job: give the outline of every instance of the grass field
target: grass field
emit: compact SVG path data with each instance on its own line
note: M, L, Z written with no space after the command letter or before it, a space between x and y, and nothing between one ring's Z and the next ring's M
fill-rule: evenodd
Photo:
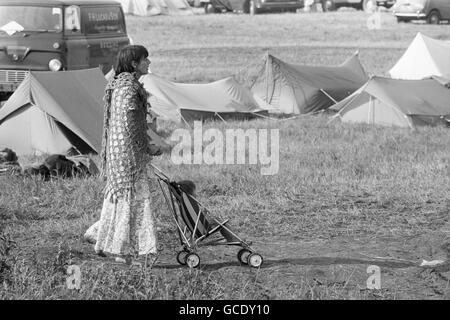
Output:
M328 123L328 118L324 115L302 117L288 121L258 120L249 122L207 123L204 128L264 128L280 130L280 171L274 176L262 176L257 165L172 165L168 154L154 159L155 164L176 179L193 179L199 187L199 198L216 215L231 219L230 226L239 234L252 241L266 261L259 270L238 265L235 248L206 248L201 250L202 267L195 271L177 265L175 258L179 246L176 232L160 193L155 189L154 206L160 227L159 238L164 250L159 261L153 268L145 270L116 265L111 258L100 258L94 255L92 246L81 241L84 231L98 219L102 201L103 182L96 178L49 181L18 177L0 177L0 229L5 238L0 241L2 253L0 299L339 299L450 299L450 265L446 263L437 268L419 268L421 260L447 259L450 227L449 215L450 203L450 134L446 128L421 128L414 131L402 129L343 124L337 121ZM238 14L128 18L128 30L135 43L145 44L151 51L152 71L172 80L183 82L206 82L235 74L244 84L267 50L286 61L294 63L336 65L358 49L363 64L371 74L386 75L418 31L435 38L450 40L450 25L398 24L389 13L382 13L382 30L368 30L365 25L368 14L349 10L331 13L246 15ZM67 289L65 272L68 264L81 265L82 279L81 291ZM381 267L381 290L368 290L366 284L370 264ZM164 123L159 134L168 138L176 126ZM30 158L21 158L22 163L29 162Z

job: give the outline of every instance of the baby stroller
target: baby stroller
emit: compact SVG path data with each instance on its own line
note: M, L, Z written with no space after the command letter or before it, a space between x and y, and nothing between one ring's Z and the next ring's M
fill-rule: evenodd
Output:
M221 222L211 216L206 208L197 200L191 195L186 192L181 185L171 179L158 168L152 165L159 184L170 211L171 211L177 228L181 244L183 248L177 255L177 261L182 265L186 265L191 268L197 268L200 264L200 257L197 252L199 247L203 246L228 245L237 246L241 247L237 255L237 259L242 264L257 268L261 266L263 262L263 257L251 248L249 243L240 238L226 225L230 219ZM218 236L210 240L210 236L214 234ZM217 233L226 233L227 238Z

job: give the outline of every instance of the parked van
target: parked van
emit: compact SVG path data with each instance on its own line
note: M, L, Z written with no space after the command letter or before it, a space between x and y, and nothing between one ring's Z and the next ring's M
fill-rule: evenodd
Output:
M397 18L398 22L405 22L413 20L425 20L431 24L439 24L443 20L450 20L450 0L398 0L393 8L393 13Z
M120 48L130 43L127 33L124 15L120 3L115 1L101 0L0 0L0 101L8 98L26 76L29 70L49 70L53 71L81 69L99 67L105 74L111 69Z

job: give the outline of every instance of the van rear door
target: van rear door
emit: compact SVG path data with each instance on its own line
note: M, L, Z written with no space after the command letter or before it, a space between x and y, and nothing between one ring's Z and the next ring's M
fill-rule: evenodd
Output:
M81 28L80 8L76 5L72 5L64 8L64 29L66 52L66 56L67 70L76 70L89 68L89 49L87 40Z
M99 66L105 75L114 64L119 49L130 43L127 35L124 15L120 5L114 6L115 5L107 6L103 5L101 6L81 6L81 15L82 29L87 41L87 45L89 53L89 67L94 68Z

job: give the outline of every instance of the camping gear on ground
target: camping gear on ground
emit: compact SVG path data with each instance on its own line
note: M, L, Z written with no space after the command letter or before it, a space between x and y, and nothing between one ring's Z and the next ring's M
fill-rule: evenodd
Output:
M419 32L409 46L405 52L395 65L390 69L389 73L392 78L410 80L417 80L434 76L445 78L450 82L450 41L444 41L431 38L424 35Z
M399 80L380 77L372 77L366 84L353 94L339 103L330 108L339 112L334 116L340 118L345 122L354 122L411 128L418 126L429 125L441 125L450 126L450 89L446 87L433 78L421 80Z
M4 148L3 150L0 150L0 175L4 175L8 174L13 175L17 174L21 172L21 168L19 163L17 162L18 158L15 152L12 150L8 148Z
M13 150L8 148L4 148L3 150L0 150L0 163L6 163L17 162L18 158L16 154Z
M35 163L30 166L24 167L23 174L28 176L35 175L41 176L45 181L49 181L53 177L67 179L65 178L84 177L97 174L98 170L95 164L87 157L79 156L81 157L70 157L68 158L63 155L57 154L48 156L42 163ZM70 160L75 158L75 161Z
M24 167L22 173L26 176L39 176L45 181L49 181L51 176L50 171L46 165L37 163L32 165Z
M237 255L238 261L243 264L257 268L261 266L263 262L263 257L250 247L250 243L243 240L230 229L227 225L229 218L221 222L212 217L207 209L196 199L185 190L176 182L172 180L156 166L152 165L155 170L155 174L169 209L173 216L178 232L181 244L183 248L177 255L177 261L182 265L186 265L193 269L200 265L200 257L197 252L200 246L204 246L229 245L242 247ZM215 239L209 240L212 235L216 235L221 229L225 229L233 237L233 241L229 241L221 236Z
M100 174L98 167L94 161L88 156L84 155L78 155L74 156L66 156L66 158L74 163L77 167L81 168L85 167L88 171L88 175L96 175Z
M268 104L278 109L278 112L288 114L300 114L315 113L326 109L337 102L345 98L358 89L369 79L358 57L358 52L339 66L312 66L289 64L267 53L264 59L264 63L255 79L250 84L251 91Z
M175 83L164 79L154 74L147 74L140 79L146 90L150 93L149 102L154 112L162 119L175 121L175 122L211 119L223 120L232 119L250 119L267 113L257 102L250 91L242 86L232 77L225 78L211 83L201 84L197 84Z
M65 178L71 178L77 176L86 176L90 175L88 167L81 162L76 163L68 159L64 155L56 154L48 157L44 160L44 164L49 170L51 176L55 176Z

